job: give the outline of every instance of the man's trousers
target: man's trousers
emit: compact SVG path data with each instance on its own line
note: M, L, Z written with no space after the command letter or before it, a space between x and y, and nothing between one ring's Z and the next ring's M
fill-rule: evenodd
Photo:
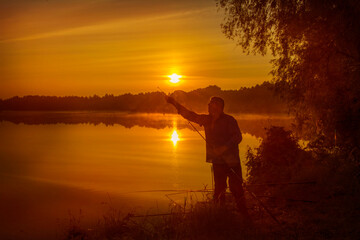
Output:
M214 196L214 200L216 203L220 203L220 205L225 205L225 194L227 186L227 177L229 180L229 187L231 192L235 199L237 206L238 210L244 214L248 215L247 212L244 195L244 191L242 186L242 182L243 184L240 162L239 165L231 168L225 164L213 164L213 168L215 185Z

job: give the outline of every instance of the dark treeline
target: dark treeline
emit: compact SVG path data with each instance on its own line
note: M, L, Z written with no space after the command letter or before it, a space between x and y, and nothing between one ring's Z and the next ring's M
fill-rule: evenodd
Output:
M16 96L5 100L0 100L0 110L31 111L119 111L134 112L157 113L174 113L175 109L170 105L165 102L162 92L148 92L150 93L131 94L129 93L117 96L110 94L100 97L96 95L90 97L68 96L63 97L51 96L28 96L20 97ZM238 113L256 113L261 114L280 113L284 113L286 110L285 104L278 97L274 95L272 83L264 82L263 84L248 88L242 88L238 90L222 90L217 86L210 86L198 89L188 92L178 90L171 94L174 97L181 103L195 111L202 112L207 112L207 104L211 96L219 96L224 98L226 104L225 109L227 112Z

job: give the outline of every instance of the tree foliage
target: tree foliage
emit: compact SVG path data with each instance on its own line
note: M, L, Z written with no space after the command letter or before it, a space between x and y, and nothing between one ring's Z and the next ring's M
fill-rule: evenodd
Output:
M336 130L338 144L359 145L360 96L360 3L356 0L227 0L217 0L218 7L224 10L225 14L222 30L227 37L236 41L247 54L265 54L269 52L274 56L272 74L277 89L288 101L297 118L299 128L306 128L312 136L315 132L325 134L328 140L333 139Z

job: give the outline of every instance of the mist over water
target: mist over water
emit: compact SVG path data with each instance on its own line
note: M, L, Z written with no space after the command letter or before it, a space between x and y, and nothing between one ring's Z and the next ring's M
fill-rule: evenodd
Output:
M162 192L140 192L151 190L169 190L186 189L197 190L211 187L211 179L210 164L205 163L205 141L179 115L104 113L91 113L87 112L73 113L34 113L26 112L4 113L0 114L0 179L0 203L1 209L0 224L5 236L25 236L31 228L33 233L45 238L48 236L41 229L54 230L58 228L59 220L68 217L69 210L77 214L80 209L88 216L95 218L101 215L110 202L117 208L126 211L133 209L146 209L159 205L166 207L168 202ZM243 140L240 146L240 156L243 168L243 177L247 176L244 164L247 146L257 147L264 128L270 124L289 124L289 119L280 117L256 116L237 116L238 122L243 134ZM176 131L178 141L171 141ZM196 126L202 132L202 128Z

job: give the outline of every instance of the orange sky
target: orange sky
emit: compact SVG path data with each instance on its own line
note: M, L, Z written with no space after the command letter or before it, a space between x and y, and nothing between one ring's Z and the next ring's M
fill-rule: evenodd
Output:
M217 10L215 2L210 0L181 0L177 1L161 0L9 0L0 2L0 98L7 98L16 95L93 95L132 93L157 91L157 85L165 91L190 90L216 84L224 89L237 89L243 86L252 86L270 79L270 56L246 56L234 42L225 38L221 31L220 26L223 16ZM184 75L176 86L171 85L167 76L173 73Z

